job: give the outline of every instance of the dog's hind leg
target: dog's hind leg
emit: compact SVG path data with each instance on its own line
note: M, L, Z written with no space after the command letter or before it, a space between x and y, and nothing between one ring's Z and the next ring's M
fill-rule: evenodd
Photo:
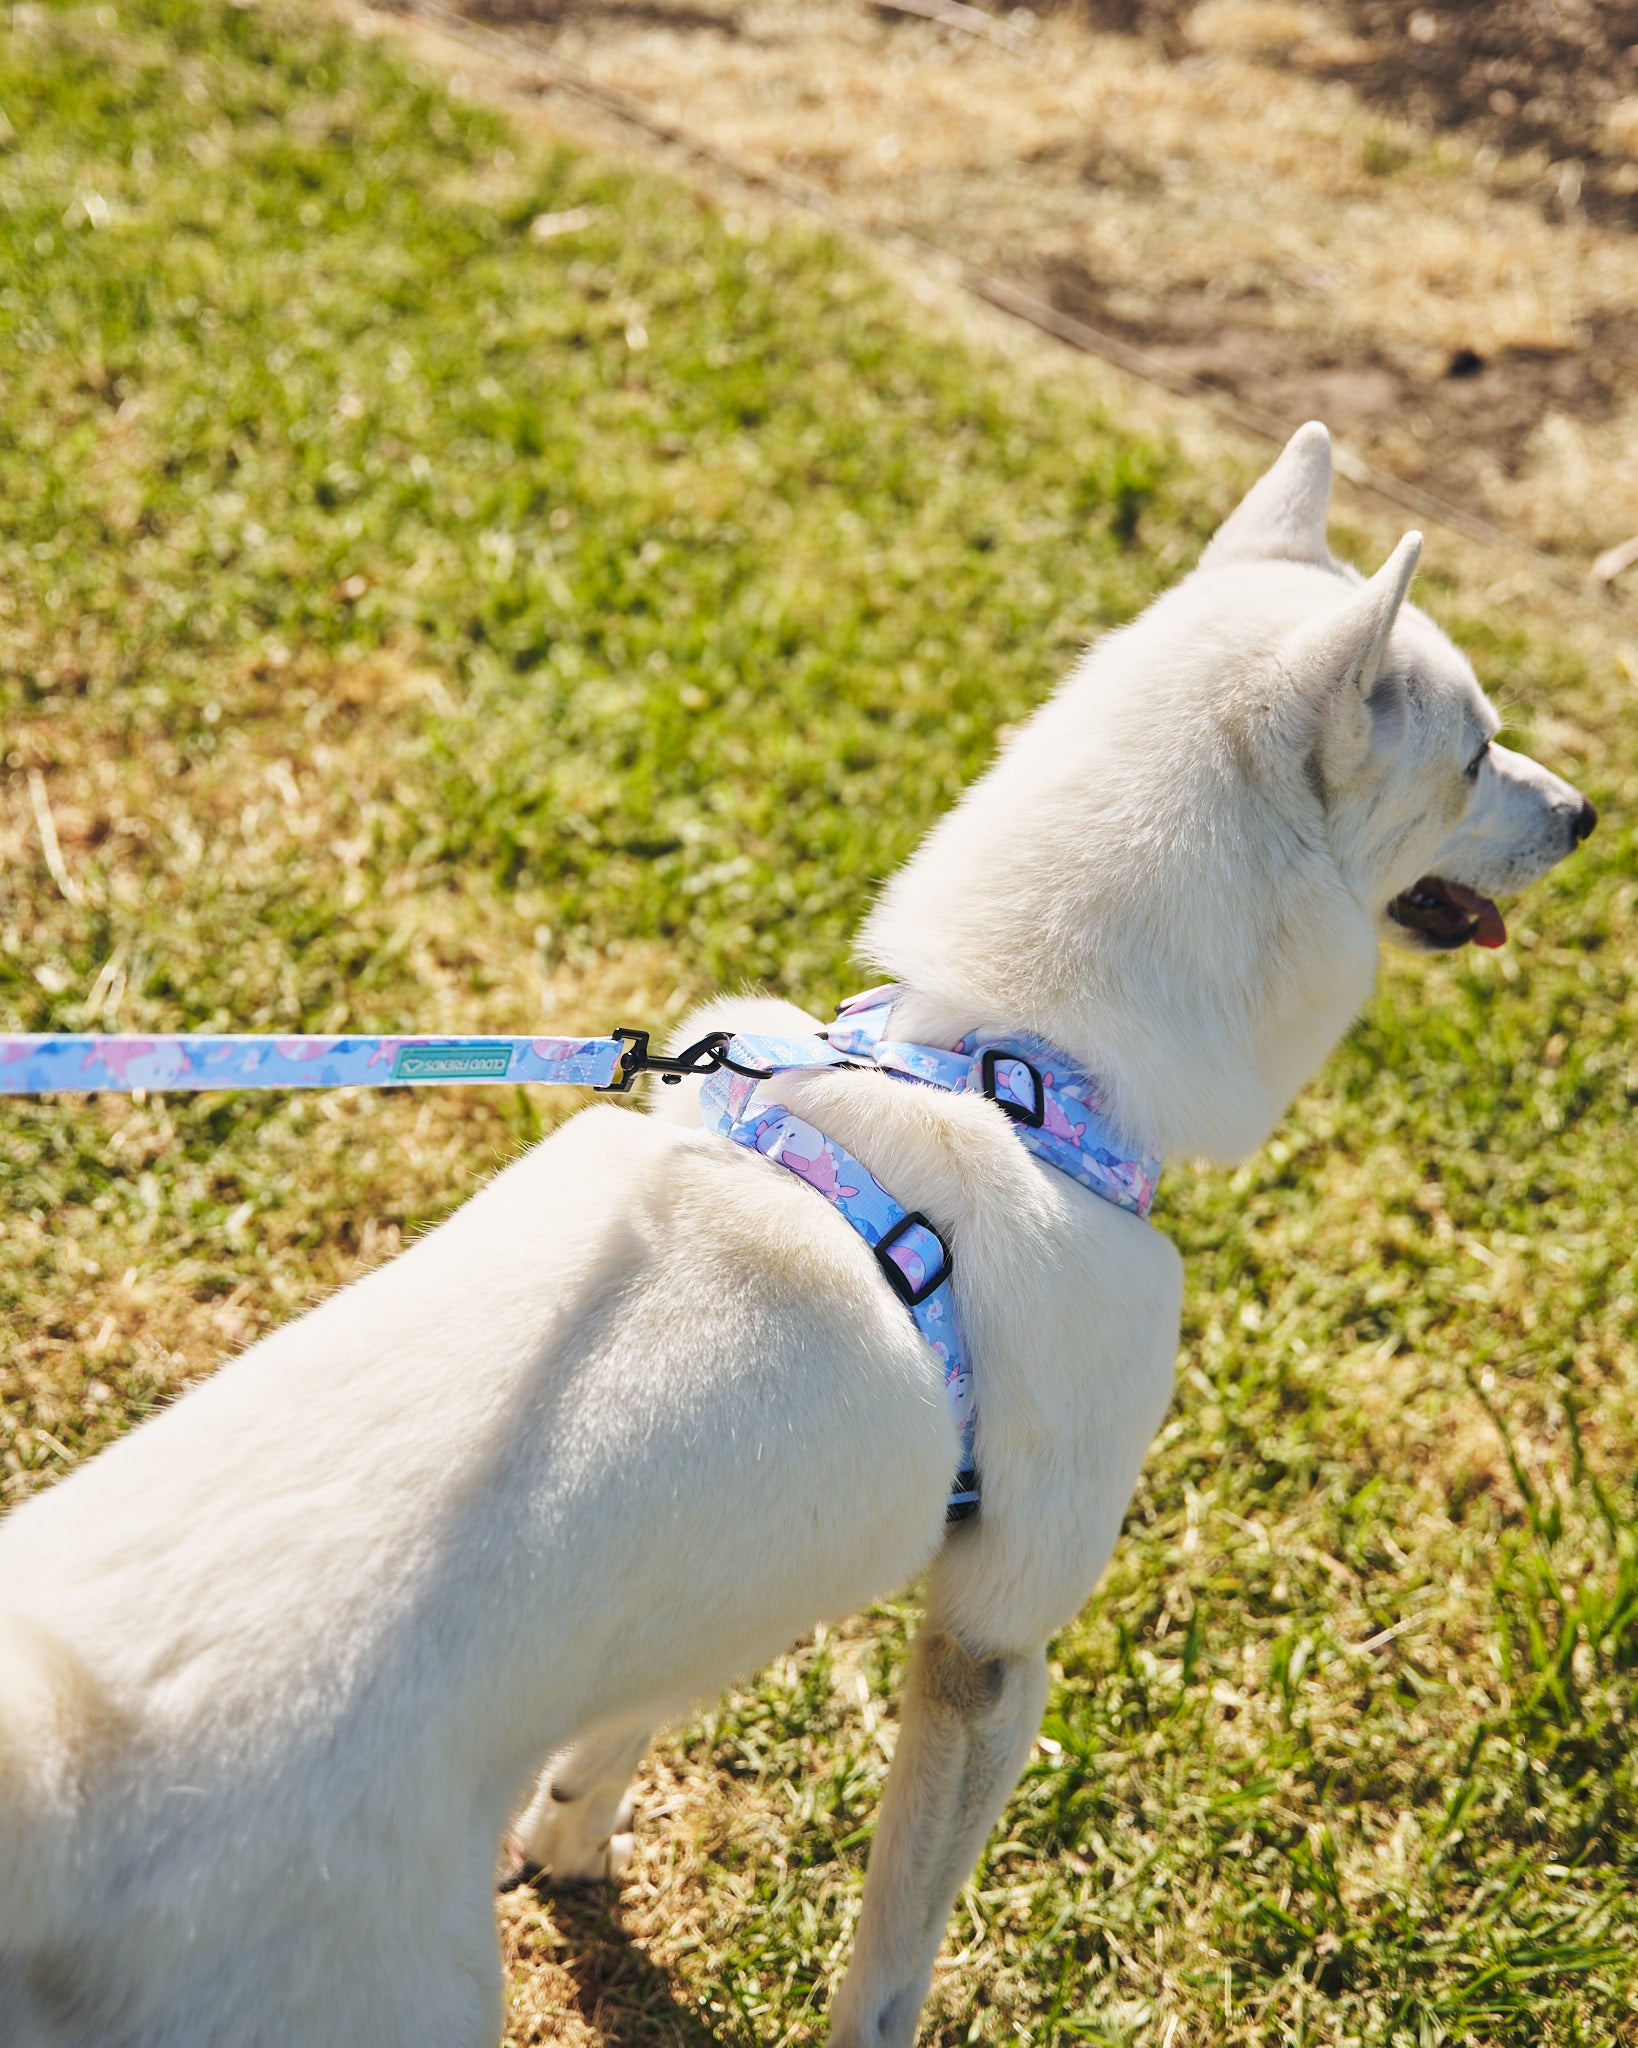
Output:
M1028 1757L1048 1692L1045 1653L975 1654L931 1620L915 1644L894 1759L874 1841L853 1961L832 2010L830 2048L910 2048L949 1913Z
M632 1856L630 1778L648 1743L649 1730L621 1724L596 1732L557 1757L546 1768L529 1803L509 1831L504 1850L500 1889L510 1889L544 1874L560 1882L597 1881L623 1875Z

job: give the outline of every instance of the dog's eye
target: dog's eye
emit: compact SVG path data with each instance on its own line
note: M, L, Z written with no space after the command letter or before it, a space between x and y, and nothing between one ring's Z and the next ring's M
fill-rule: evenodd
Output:
M1464 771L1466 778L1471 782L1477 782L1480 771L1489 752L1491 742L1487 740L1469 762Z

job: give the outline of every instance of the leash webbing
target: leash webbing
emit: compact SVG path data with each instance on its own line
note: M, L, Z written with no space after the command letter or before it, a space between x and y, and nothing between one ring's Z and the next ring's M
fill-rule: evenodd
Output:
M213 1090L524 1082L615 1087L630 1046L621 1036L590 1039L340 1035L336 1036L159 1034L152 1036L46 1034L0 1037L0 1094Z

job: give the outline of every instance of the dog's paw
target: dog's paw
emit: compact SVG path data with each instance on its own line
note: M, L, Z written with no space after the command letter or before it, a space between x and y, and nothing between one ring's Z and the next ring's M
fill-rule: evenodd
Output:
M615 1812L611 1833L599 1834L585 1803L578 1800L547 1804L544 1813L538 1812L540 1802L519 1828L509 1831L503 1843L498 1888L503 1891L544 1882L555 1885L601 1883L622 1878L630 1868L634 1856L633 1805L628 1796Z

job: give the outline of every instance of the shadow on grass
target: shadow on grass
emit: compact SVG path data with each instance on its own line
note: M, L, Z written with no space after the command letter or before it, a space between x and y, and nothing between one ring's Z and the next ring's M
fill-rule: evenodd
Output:
M618 1896L606 1887L553 1888L544 1880L535 1894L567 1948L558 1959L570 1982L575 2010L609 2048L742 2048L747 2031L732 2020L723 2020L720 2032L709 2025L661 1966L650 1960L621 1920Z

